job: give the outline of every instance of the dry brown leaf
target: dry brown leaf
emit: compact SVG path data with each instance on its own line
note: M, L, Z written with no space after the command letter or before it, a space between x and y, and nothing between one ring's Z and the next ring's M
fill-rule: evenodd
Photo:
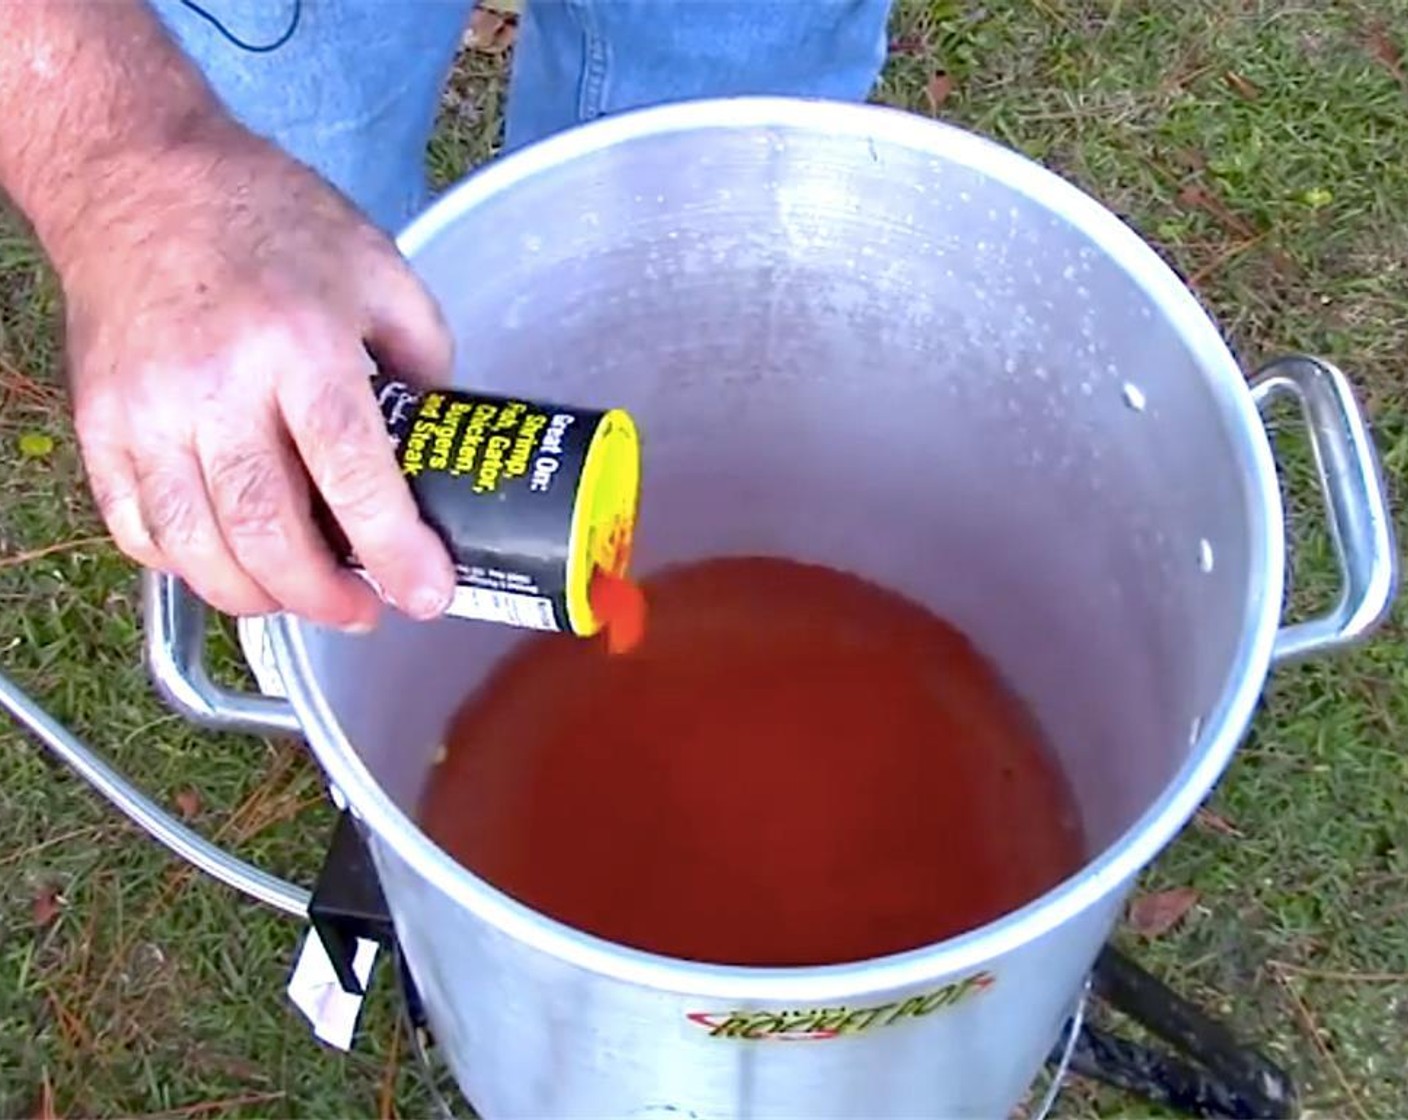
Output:
M1205 808L1200 808L1195 815L1194 821L1195 825L1207 831L1234 838L1242 839L1246 835L1224 816L1212 810Z
M1156 938L1165 934L1179 923L1200 898L1199 892L1189 886L1140 895L1129 905L1127 923L1135 933L1147 938Z
M1255 84L1235 71L1229 70L1224 75L1225 82L1237 95L1248 101L1254 101L1260 98L1261 91Z
M1366 37L1366 46L1371 56L1383 65L1396 80L1402 84L1408 84L1408 74L1405 74L1401 50L1386 26L1380 23L1373 26L1368 30Z
M36 928L45 928L57 919L62 907L62 900L55 886L45 885L37 890L32 900L32 920Z
M954 80L945 72L940 71L931 77L925 87L926 96L929 102L931 112L936 113L952 93L954 86Z
M185 787L177 792L174 797L176 807L182 819L187 822L191 821L199 814L202 804L199 792L192 787Z
M503 54L512 47L516 33L516 19L510 14L488 10L482 6L476 8L471 15L463 42L467 48L489 54Z
M1169 161L1184 171L1196 173L1206 170L1207 164L1207 158L1205 154L1195 148L1181 148L1173 150Z
M1177 201L1186 208L1204 208L1212 197L1199 183L1190 182L1183 185L1177 193Z

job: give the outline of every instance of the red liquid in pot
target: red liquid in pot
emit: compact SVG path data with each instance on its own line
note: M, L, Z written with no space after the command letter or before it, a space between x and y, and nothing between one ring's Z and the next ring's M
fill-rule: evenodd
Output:
M801 966L857 960L922 946L973 928L1031 900L1079 868L1085 851L1076 809L1062 773L1024 708L961 634L914 603L847 574L782 560L750 558L708 561L670 570L644 583L651 613L643 641L630 653L609 657L597 642L550 636L530 639L469 697L450 728L445 759L427 784L421 819L427 833L466 866L517 899L572 926L621 943L685 959L743 965Z

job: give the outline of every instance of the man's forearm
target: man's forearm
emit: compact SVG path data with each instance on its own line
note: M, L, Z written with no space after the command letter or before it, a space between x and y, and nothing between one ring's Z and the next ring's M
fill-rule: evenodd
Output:
M21 0L0 5L0 185L30 220L49 253L60 261L70 248L88 202L99 192L123 191L125 176L145 161L228 120L202 76L177 47L144 0Z

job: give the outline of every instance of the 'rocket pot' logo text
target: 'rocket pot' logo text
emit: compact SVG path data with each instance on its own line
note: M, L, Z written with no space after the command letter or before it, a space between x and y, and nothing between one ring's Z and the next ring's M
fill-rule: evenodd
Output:
M710 1033L710 1037L754 1041L822 1041L865 1034L912 1019L923 1017L956 1005L985 991L995 983L995 977L987 971L981 971L928 992L884 1003L856 1007L844 1006L778 1010L762 1009L687 1013L687 1020Z

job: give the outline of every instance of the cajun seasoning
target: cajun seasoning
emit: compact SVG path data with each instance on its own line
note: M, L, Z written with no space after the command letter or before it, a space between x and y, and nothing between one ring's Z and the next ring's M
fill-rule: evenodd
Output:
M640 441L633 418L621 409L598 410L450 389L423 390L379 374L372 382L400 466L423 518L443 539L455 568L457 586L446 615L587 637L599 633L622 601L621 595L591 595L593 576L633 588L627 576L640 490ZM626 635L639 630L644 602L627 603ZM349 551L346 560L366 578Z
M636 648L644 638L646 617L646 602L643 590L633 581L599 567L593 574L589 586L588 600L595 615L603 623L608 651L612 653L626 653Z

